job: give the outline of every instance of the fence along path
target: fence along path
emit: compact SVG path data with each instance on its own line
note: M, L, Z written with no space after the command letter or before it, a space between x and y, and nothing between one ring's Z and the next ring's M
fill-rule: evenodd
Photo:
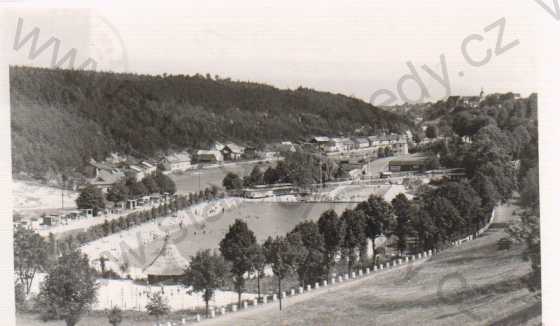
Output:
M282 306L284 307L304 301L334 289L340 289L362 283L378 275L401 270L406 268L410 268L423 263L431 257L440 253L445 250L432 249L413 255L407 256L382 264L375 265L373 269L368 268L358 270L357 272L338 274L333 274L330 280L326 279L319 283L311 284L295 289L290 289L290 293L285 291L280 294L282 297ZM208 320L199 314L188 320L184 318L180 321L170 321L153 325L156 326L171 326L186 325L195 322L200 325L204 325L211 322L216 318L223 318L222 322L227 322L228 317L245 318L258 311L263 312L278 309L277 301L279 300L277 293L270 295L264 295L261 303L256 299L243 301L241 308L234 304L227 307L223 306L216 309L211 309ZM495 216L495 209L491 212L491 217L488 223L474 234L452 242L450 248L457 247L476 238L488 230L489 226L493 223Z

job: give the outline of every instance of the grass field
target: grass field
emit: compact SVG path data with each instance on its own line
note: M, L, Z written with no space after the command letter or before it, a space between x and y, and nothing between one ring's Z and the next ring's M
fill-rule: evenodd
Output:
M220 167L194 170L190 170L180 174L171 174L169 175L176 184L178 193L183 193L196 192L215 185L221 188L223 179L227 173L232 172L237 174L241 177L249 174L255 165L260 166L263 171L274 163L263 163L248 162L239 162L234 164L230 163L224 166ZM199 180L200 182L200 189L199 186Z

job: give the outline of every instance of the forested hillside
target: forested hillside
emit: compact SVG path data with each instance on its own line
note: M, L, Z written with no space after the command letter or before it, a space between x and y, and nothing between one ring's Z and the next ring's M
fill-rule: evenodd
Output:
M173 149L204 148L214 141L228 140L255 145L282 140L300 140L311 135L349 134L359 130L364 133L371 134L382 131L399 132L413 128L412 123L394 114L378 109L363 101L342 95L315 91L310 89L282 90L267 85L199 75L156 76L69 70L58 70L24 67L10 67L12 130L12 153L14 173L24 173L37 177L79 170L89 158L102 159L114 150L142 158L149 157Z

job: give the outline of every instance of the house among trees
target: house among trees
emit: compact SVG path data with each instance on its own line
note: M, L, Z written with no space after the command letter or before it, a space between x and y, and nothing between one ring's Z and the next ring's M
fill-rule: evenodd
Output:
M223 162L224 159L222 153L218 150L199 150L197 153L197 160L198 162L209 163L216 163Z
M343 152L347 151L351 151L351 150L355 149L355 142L353 141L349 138L342 138L342 146Z
M379 136L369 136L368 139L370 143L370 146L376 148L381 145L381 141Z
M97 162L92 158L89 163L90 167L94 170L94 174L93 178L89 179L88 183L96 187L101 189L105 193L115 183L125 177L125 173L120 169L106 163Z
M425 170L428 162L428 157L412 157L405 159L393 160L389 162L389 172L413 172Z
M129 169L130 174L134 176L137 182L140 182L146 175L144 169L143 169L139 166L135 165L131 165L130 164Z
M225 147L225 145L219 142L215 142L210 146L210 150L213 151L219 151L221 152Z
M311 137L310 143L313 144L319 148L319 149L324 150L328 145L330 141L330 139L329 137L321 136L316 136L312 138Z
M457 106L461 106L469 108L473 108L479 105L484 98L485 98L483 89L481 91L479 96L449 96L447 100L447 105L450 109Z
M370 143L368 139L366 138L354 138L353 140L355 144L355 148L358 149L364 149L370 147Z
M163 160L163 165L166 170L174 172L177 171L186 171L192 167L191 162L191 156L186 152L182 152L180 153L176 153L166 156Z
M222 155L225 160L237 160L241 159L241 158L244 153L244 148L240 146L233 143L227 143L223 148L221 151Z
M324 149L325 152L329 153L338 152L342 152L343 150L342 138L332 138L327 144Z
M142 168L144 169L144 173L145 175L149 175L155 173L157 169L158 168L154 165L148 162L144 161L143 160L140 164L141 168Z
M47 215L42 218L42 224L48 226L55 226L61 224L62 220L62 217L58 215Z

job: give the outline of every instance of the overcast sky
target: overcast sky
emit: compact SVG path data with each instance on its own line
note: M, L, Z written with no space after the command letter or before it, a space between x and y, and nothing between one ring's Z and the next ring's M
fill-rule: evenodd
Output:
M486 93L512 91L526 95L537 90L534 21L547 18L547 13L533 1L508 0L430 1L338 1L328 4L324 1L285 1L275 1L186 1L181 5L153 8L144 6L100 7L90 11L78 9L56 10L29 10L22 8L5 12L3 18L9 28L5 37L10 53L10 63L51 66L52 46L33 59L29 57L30 41L14 51L18 18L22 18L21 39L35 27L40 28L39 46L53 36L60 40L59 59L71 48L77 48L76 67L90 56L97 62L99 70L127 71L151 74L207 74L266 83L282 88L307 87L354 96L369 101L377 90L386 89L396 95L398 103L403 100L396 88L399 79L410 72L407 62L412 64L425 84L426 100L435 100L446 95L445 87L421 67L426 64L437 76L442 76L441 54L445 56L451 94L477 95L483 86ZM513 45L498 56L494 51L499 39L501 26L484 29L501 18L505 18L502 46ZM410 79L403 83L403 94L411 100L419 99L421 89ZM481 62L489 48L492 56L481 66L472 66L461 49L462 42L471 34L479 34L467 43L467 54L472 61ZM383 102L388 96L376 97L376 104Z

